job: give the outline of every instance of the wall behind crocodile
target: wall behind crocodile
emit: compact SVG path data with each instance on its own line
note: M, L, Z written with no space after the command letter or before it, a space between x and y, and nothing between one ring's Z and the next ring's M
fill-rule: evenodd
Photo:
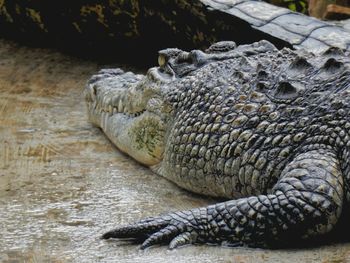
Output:
M46 46L55 47L78 56L109 61L125 61L134 64L149 66L155 64L157 51L167 47L177 47L185 49L204 48L214 42L222 40L234 40L239 44L252 42L262 39L268 39L279 47L286 46L286 43L251 28L249 24L225 13L208 9L200 0L195 1L177 0L131 0L127 1L117 0L26 0L0 0L0 34L4 37L11 38L31 46Z

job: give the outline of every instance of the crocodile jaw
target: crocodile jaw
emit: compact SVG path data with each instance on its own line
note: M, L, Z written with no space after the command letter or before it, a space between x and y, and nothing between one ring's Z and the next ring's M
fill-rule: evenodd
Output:
M98 114L90 113L89 116L90 120L96 125L101 128L110 140L122 151L134 158L139 162L148 166L151 166L159 163L162 159L164 147L163 143L164 139L164 126L159 117L151 113L146 112L137 117L132 117L118 113L110 116L109 113L103 112Z
M107 85L104 83L98 85L94 84L88 84L85 90L85 98L88 110L89 120L96 126L101 128L108 138L123 152L129 155L139 162L148 166L152 166L160 163L163 157L165 137L165 124L160 115L150 111L145 108L141 110L140 108L135 112L130 111L130 107L135 109L134 103L130 94L130 90L134 90L133 86L126 88L115 87L114 85ZM148 104L154 103L154 99L148 100Z

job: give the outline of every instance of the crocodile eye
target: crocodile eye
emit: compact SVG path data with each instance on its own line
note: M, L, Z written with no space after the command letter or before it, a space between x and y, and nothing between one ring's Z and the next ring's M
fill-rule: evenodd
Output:
M166 62L165 56L161 54L158 56L158 63L160 67L164 66Z

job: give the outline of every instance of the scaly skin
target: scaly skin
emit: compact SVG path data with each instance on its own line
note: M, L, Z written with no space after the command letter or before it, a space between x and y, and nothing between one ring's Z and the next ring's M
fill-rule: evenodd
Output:
M188 190L201 194L232 199L228 201L209 206L146 219L131 225L121 227L104 234L102 238L145 238L141 248L146 248L155 244L168 243L170 248L192 243L243 244L262 246L293 238L303 239L329 232L336 225L343 208L343 202L349 202L348 186L350 174L349 152L350 104L350 55L333 47L321 55L315 56L304 51L278 50L266 40L252 44L236 47L233 42L218 42L204 52L196 50L187 53L176 48L159 51L159 67L150 69L146 76L136 75L118 70L104 70L90 80L85 92L91 121L102 129L117 147L161 175Z

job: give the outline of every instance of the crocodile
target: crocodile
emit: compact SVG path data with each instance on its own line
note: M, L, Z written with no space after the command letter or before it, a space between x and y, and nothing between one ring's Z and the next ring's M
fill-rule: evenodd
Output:
M240 245L264 247L287 243L291 240L306 240L327 234L335 227L350 198L349 186L350 174L350 64L349 51L333 47L318 55L302 50L278 49L270 42L264 40L251 44L238 46L232 41L217 42L204 51L194 50L188 52L175 48L159 50L158 66L149 69L146 75L125 72L120 69L103 69L89 80L84 92L90 121L102 130L106 135L120 150L180 187L195 193L226 199L221 202L208 206L151 217L112 230L104 234L102 238L132 238L142 242L142 249L158 244L168 244L171 249L188 244L210 243L233 246Z

